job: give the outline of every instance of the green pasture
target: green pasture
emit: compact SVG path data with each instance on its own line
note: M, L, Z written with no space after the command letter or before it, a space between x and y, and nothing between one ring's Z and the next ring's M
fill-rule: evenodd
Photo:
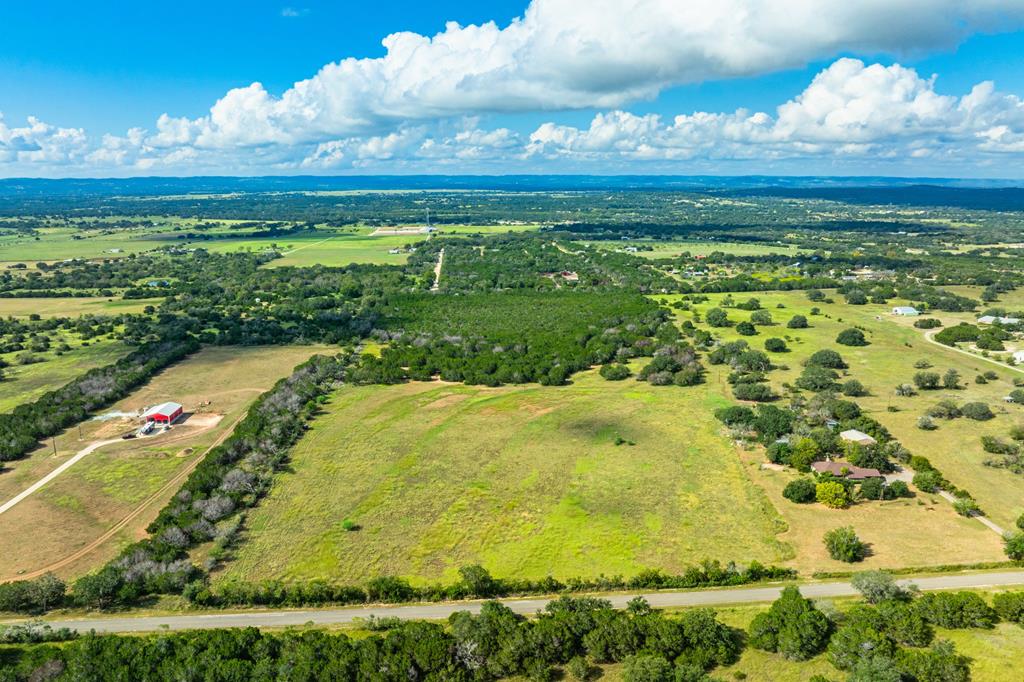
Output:
M32 353L44 361L26 365L17 365L15 358L19 353L9 353L0 355L10 366L3 369L4 378L0 383L0 413L9 412L20 404L33 401L45 392L59 388L90 369L112 363L129 352L129 348L119 341L102 338L89 340L89 346L82 346L81 342L68 338L67 342L73 349L58 356L53 350L42 353Z
M714 387L653 387L633 381L609 382L588 371L566 387L531 386L484 388L434 382L387 386L348 387L339 391L292 454L289 470L279 476L269 496L249 516L245 541L222 576L247 578L324 578L357 584L376 574L403 575L417 582L453 579L459 566L479 562L496 575L527 578L633 574L647 567L677 570L705 558L776 563L790 558L791 550L774 536L785 528L763 493L749 481L734 449L710 414L724 402ZM357 532L343 529L345 519L359 525Z

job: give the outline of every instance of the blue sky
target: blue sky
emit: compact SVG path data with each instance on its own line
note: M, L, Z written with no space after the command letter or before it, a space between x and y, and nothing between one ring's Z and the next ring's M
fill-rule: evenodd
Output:
M235 172L245 174L378 172L675 172L885 173L1017 177L1024 152L1024 3L1012 0L974 11L950 0L865 1L860 11L826 0L806 17L778 2L694 0L685 11L670 0L596 0L585 5L561 0L535 0L528 17L526 2L239 2L187 2L172 3L18 3L7 6L0 35L0 175L118 175ZM400 31L419 35L427 48L383 47L383 37ZM326 65L350 58L353 63L314 80L311 92L288 91ZM495 21L493 31L446 30L446 21L466 25ZM988 81L995 87L965 99L978 84Z

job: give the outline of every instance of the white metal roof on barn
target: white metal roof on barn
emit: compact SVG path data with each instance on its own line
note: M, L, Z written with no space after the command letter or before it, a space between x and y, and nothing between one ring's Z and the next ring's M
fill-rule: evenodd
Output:
M840 433L841 439L857 443L866 444L873 444L877 441L873 437L861 431L854 429L850 429Z
M143 418L158 415L169 416L182 409L182 405L173 401L169 401L150 408L143 413Z

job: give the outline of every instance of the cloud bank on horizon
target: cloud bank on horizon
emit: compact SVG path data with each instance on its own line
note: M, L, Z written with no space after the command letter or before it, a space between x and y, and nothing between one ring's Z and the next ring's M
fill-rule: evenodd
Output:
M934 77L894 63L869 63L842 55L909 55L950 49L974 33L1015 30L1024 26L1024 0L787 0L591 0L585 8L570 0L533 0L523 15L506 26L449 24L433 38L409 32L387 35L383 58L343 58L275 97L258 82L228 91L201 117L192 119L164 113L154 123L119 134L90 135L84 129L53 126L33 118L21 125L0 119L0 175L352 172L511 172L543 170L674 172L797 167L808 159L826 160L838 170L888 163L912 169L916 159L932 168L1007 169L1024 160L1024 101L986 81L957 96L938 94ZM762 75L834 58L796 98L778 104L774 111L690 112L671 117L630 114L628 108L680 85ZM559 112L598 109L587 128L546 121L530 131L487 126L488 117L542 113L554 120Z

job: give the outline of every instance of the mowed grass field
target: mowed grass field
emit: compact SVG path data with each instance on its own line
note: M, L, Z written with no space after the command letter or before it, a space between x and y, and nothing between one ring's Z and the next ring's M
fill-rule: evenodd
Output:
M757 337L740 337L732 328L714 330L728 340L744 338L755 348L762 349L766 337L789 338L790 353L770 354L775 362L787 367L770 373L771 382L780 392L784 383L792 383L802 370L802 361L820 348L837 349L851 367L843 373L864 383L872 395L855 399L867 413L885 425L912 453L926 456L955 484L970 491L994 522L1011 529L1015 518L1024 510L1024 477L982 465L986 457L979 440L985 434L1005 436L1011 425L1024 422L1024 407L1002 402L1018 372L927 341L922 331L912 327L913 318L896 318L889 313L898 300L885 305L848 306L835 294L835 303L810 303L802 291L733 295L737 302L756 296L775 318L776 326L760 327ZM1003 559L1000 538L977 521L957 517L942 499L924 493L911 500L859 505L847 510L832 511L816 506L797 506L781 498L781 488L794 475L790 472L763 471L758 477L790 523L791 532L783 537L798 546L798 556L812 550L822 554L820 536L829 527L852 523L867 541L874 543L876 553L864 565L918 565ZM963 419L940 421L938 430L928 432L916 428L917 419L931 406L947 397L962 402L985 401L998 415L988 423ZM894 395L896 384L912 382L916 362L923 359L934 365L929 371L943 373L952 367L962 374L961 389L920 392L911 398ZM840 331L854 325L864 328L871 345L857 348L838 345L834 341ZM784 325L795 314L807 315L811 329L790 330ZM988 369L995 370L1000 378L985 385L973 383L976 375ZM725 295L712 295L710 301L694 307L702 313L720 304ZM750 312L729 308L730 320L748 320ZM947 322L973 319L973 314L938 315ZM752 464L764 459L761 449L755 449L747 456ZM720 370L719 377L724 394L731 393ZM690 312L678 311L679 320L691 319ZM811 316L810 310L817 305L822 314Z
M675 571L706 558L777 563L789 559L792 551L775 537L785 527L763 493L747 477L735 451L710 414L724 402L713 387L653 387L633 381L607 382L592 371L576 376L571 386L485 388L439 383L344 388L338 393L293 452L290 470L280 475L271 493L249 517L245 541L219 578L322 578L358 584L375 575L402 575L416 582L454 579L460 566L478 562L498 576L530 578L632 574L649 567ZM345 518L361 525L357 532L342 529ZM616 437L635 443L616 445Z
M77 426L47 442L25 460L8 463L9 468L0 474L0 501L8 501L92 442L110 439L118 440L92 452L37 492L0 516L0 536L7 551L0 553L0 579L47 567L89 547L130 515L139 514L100 545L69 565L60 566L55 572L66 577L82 574L111 558L124 545L141 537L146 526L179 486L167 485L194 465L205 450L228 434L255 398L311 355L326 349L317 346L209 348L169 368L109 410L131 412L168 400L178 400L192 416L163 435L127 441L118 438L139 422L127 419L93 420L83 423L80 438Z

